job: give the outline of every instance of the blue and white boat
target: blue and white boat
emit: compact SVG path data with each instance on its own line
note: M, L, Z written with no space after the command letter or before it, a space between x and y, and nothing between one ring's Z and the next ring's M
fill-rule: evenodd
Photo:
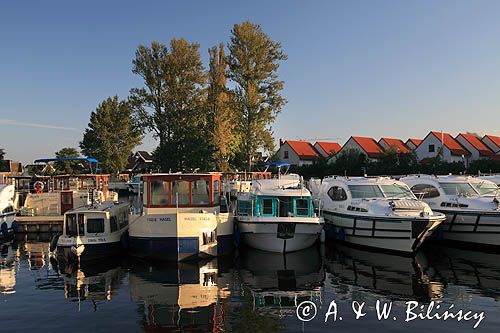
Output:
M237 196L237 211L235 215L238 230L244 243L253 248L271 252L280 252L284 253L301 250L312 246L318 239L323 229L324 219L316 215L310 191L305 187L300 175L292 174L281 175L279 171L277 177L273 179L265 179L253 180L248 191L239 192ZM287 164L279 164L280 167Z
M188 174L176 173L174 174L150 174L142 176L143 188L141 210L135 213L139 216L130 226L130 249L133 256L155 259L177 261L217 256L230 253L233 248L233 216L228 209L221 209L221 173L194 173Z
M345 242L355 245L375 248L385 251L393 251L408 254L413 254L446 218L443 214L436 213L425 203L417 199L407 186L402 182L385 177L345 177L331 176L321 180L311 180L309 184L314 197L317 201L322 215L325 219L326 240L333 240Z

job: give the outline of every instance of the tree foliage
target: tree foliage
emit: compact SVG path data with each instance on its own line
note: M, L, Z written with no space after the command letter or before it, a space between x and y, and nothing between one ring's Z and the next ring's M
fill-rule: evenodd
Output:
M140 128L134 119L132 109L128 101L119 101L118 96L114 96L113 98L109 97L100 103L94 112L91 113L90 120L88 127L84 132L83 139L80 143L80 148L85 156L95 158L99 160L101 168L108 172L117 173L123 170L127 164L127 160L135 147L141 143L142 135Z
M272 41L268 35L263 32L260 26L247 21L240 24L235 24L231 32L231 38L228 46L230 53L227 60L229 68L229 77L235 84L234 92L236 103L237 120L238 131L241 136L241 152L246 158L247 168L251 168L252 162L258 150L262 148L271 152L274 148L271 125L286 102L281 93L285 83L278 79L277 73L281 61L286 60L287 56L282 51L281 43Z
M153 42L150 47L142 45L138 47L133 64L132 72L143 78L145 87L131 89L132 100L144 122L145 128L149 129L160 142L154 153L155 161L162 170L176 170L180 171L198 167L205 168L208 164L209 148L207 144L206 121L206 116L203 111L203 87L206 80L203 66L199 52L199 44L195 43L190 44L185 39L172 39L169 48L159 42Z
M218 46L210 48L209 51L210 58L209 67L207 75L208 82L206 99L207 103L207 123L209 128L210 142L212 150L211 161L212 159L212 166L215 170L224 171L229 171L229 160L234 158L239 142L239 136L236 129L237 116L233 111L235 104L234 95L227 89L227 66L223 43Z
M78 161L58 161L53 164L57 173L72 174L76 171L80 169ZM69 147L65 147L54 153L57 158L77 158L81 156L76 148Z

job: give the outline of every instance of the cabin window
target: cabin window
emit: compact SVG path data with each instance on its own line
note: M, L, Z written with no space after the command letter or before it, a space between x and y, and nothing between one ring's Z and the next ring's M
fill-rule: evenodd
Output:
M70 237L75 236L77 235L76 224L76 215L74 214L67 214L66 217L66 235Z
M111 216L110 219L110 228L111 232L114 232L118 230L118 226L117 217L115 216Z
M428 144L428 151L433 153L434 151L435 153L435 146L434 144L430 144L429 146Z
M188 181L181 180L177 180L173 182L172 193L172 201L177 204L180 205L189 205L190 193L190 182Z
M252 205L250 201L238 201L238 214L243 216L247 216L251 215Z
M296 199L295 204L296 202L296 215L299 216L309 216L309 203L307 199Z
M119 217L118 221L119 225L120 230L121 229L127 226L129 221L129 217L128 212L123 212Z
M423 198L421 199L428 198L433 198L441 196L437 188L431 185L425 184L417 184L412 187L411 190L418 199Z
M64 205L72 205L72 193L70 192L64 192L62 193L61 194L61 204Z
M380 189L379 186L375 185L349 185L348 187L351 193L353 199L354 198L384 198L384 195Z
M208 181L203 179L198 179L200 180L196 180L191 183L192 187L192 192L191 190L192 198L192 204L195 205L208 205L210 202L210 185Z
M284 159L288 159L289 157L289 153L286 149L284 152Z
M220 193L219 184L220 184L219 180L214 180L213 187L214 204L219 204L220 202Z
M381 185L381 187L383 191L387 198L404 199L413 199L414 197L413 193L410 190L407 186L403 186L398 184L393 184L391 185Z
M327 193L330 198L334 201L342 201L347 200L347 194L345 190L341 187L337 186L332 186L328 191Z
M85 235L84 228L85 227L84 222L84 215L82 214L78 214L78 227L79 235L81 236Z
M102 218L87 218L87 233L104 233L104 219Z
M474 196L478 194L474 189L469 183L441 183L442 182L439 183L444 191L447 195L457 195L470 196Z
M262 199L262 211L263 215L273 215L273 199Z
M4 209L2 213L5 214L10 213L14 211L12 206L9 206L5 208Z
M153 206L167 206L169 202L168 203L169 187L169 182L161 180L153 180L149 183L150 189L150 204Z

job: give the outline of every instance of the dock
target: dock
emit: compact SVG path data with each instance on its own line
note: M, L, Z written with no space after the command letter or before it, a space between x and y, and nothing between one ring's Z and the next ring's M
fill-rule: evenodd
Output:
M64 215L57 215L51 216L45 215L43 216L16 216L15 221L18 225L18 233L57 233L62 232L63 227L63 223Z

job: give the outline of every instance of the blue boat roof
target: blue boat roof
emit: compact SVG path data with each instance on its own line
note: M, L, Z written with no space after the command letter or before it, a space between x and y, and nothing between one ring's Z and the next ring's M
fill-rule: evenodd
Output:
M290 163L282 162L263 162L265 163L260 163L255 166L260 167L267 166L274 167L281 167L288 166L292 165Z
M36 163L47 163L61 161L85 161L91 163L99 163L99 161L97 159L93 158L47 158L43 159L38 159L33 162Z

